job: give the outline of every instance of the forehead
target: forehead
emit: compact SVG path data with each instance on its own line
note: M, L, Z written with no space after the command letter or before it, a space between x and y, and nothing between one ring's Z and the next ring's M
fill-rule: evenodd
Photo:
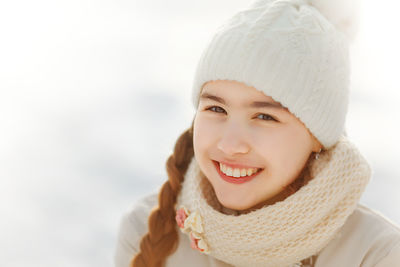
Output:
M245 101L250 100L257 101L255 100L262 101L267 101L275 104L280 105L280 103L276 101L271 97L256 89L256 88L237 81L225 80L216 80L214 81L210 81L205 83L200 94L207 93L211 93L218 96L228 100L231 99L237 99Z

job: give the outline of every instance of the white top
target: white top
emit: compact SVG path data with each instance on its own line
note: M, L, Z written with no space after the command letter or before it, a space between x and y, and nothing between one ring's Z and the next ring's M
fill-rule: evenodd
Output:
M343 226L340 231L339 237L331 241L325 248L321 250L316 259L314 266L319 267L357 266L364 267L391 267L400 266L400 227L389 220L379 213L360 204L358 204L356 209ZM148 216L151 210L157 204L157 194L151 194L137 202L123 217L121 221L115 255L115 267L128 267L132 258L139 249L139 244L142 237L148 231L147 224ZM177 249L171 256L167 258L166 267L184 267L188 266L197 267L222 267L231 266L212 257L191 249L190 242L186 236L178 230L179 236L179 244Z

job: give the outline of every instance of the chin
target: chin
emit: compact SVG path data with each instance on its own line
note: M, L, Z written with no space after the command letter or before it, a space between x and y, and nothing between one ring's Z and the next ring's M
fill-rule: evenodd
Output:
M251 202L244 200L242 200L244 199L231 194L228 196L221 196L220 194L216 193L217 198L220 203L226 208L234 210L238 210L240 211L248 209L254 206L256 204Z

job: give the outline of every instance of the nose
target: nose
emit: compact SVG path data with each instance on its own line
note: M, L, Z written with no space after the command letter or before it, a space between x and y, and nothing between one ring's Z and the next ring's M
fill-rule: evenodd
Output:
M229 156L234 156L238 154L244 154L249 152L250 150L249 138L243 129L237 125L231 125L231 127L226 128L222 133L220 139L218 140L217 147L220 150L225 154Z

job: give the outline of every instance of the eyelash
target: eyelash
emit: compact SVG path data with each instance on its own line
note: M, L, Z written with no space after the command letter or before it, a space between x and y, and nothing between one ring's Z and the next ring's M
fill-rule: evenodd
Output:
M222 108L218 106L212 106L205 109L208 110L212 112L219 113L226 113L226 111ZM275 119L275 118L270 115L262 113L261 113L257 115L257 117L261 115L264 115L270 118L271 119L266 120L266 118L265 121L269 121L270 120L278 122L279 121ZM224 111L222 112L215 111L215 109L213 108L218 108L222 110ZM264 119L260 119L263 120L264 120Z

